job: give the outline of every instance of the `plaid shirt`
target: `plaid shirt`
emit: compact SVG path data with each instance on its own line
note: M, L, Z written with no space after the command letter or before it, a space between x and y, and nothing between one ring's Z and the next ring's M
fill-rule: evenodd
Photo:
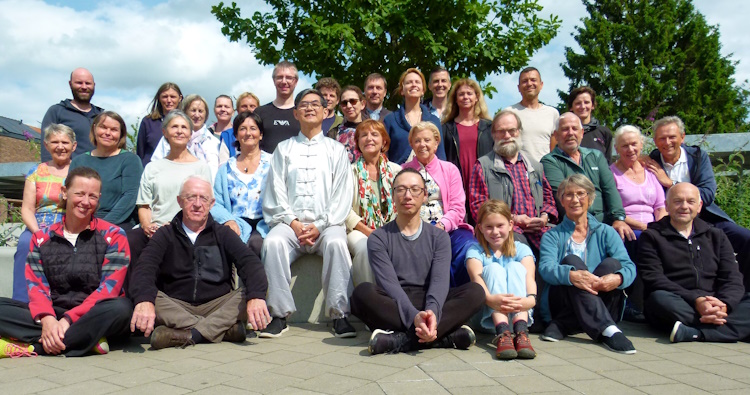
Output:
M542 214L537 214L534 201L529 183L527 168L519 152L518 158L515 164L503 159L507 171L512 181L514 192L510 206L513 215L526 215L530 217L536 217ZM484 202L489 199L489 194L481 164L477 161L474 166L470 179L469 188L470 209L473 218L476 219L479 209ZM551 187L546 178L542 176L543 197L542 212L548 214L548 223L555 223L557 219L557 211ZM513 230L525 235L531 244L538 249L542 235L550 228L544 227L540 232L526 233L516 224Z

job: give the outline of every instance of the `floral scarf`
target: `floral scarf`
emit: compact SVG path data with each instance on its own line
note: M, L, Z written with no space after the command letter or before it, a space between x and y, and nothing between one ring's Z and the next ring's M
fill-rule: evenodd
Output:
M366 226L375 229L382 226L392 217L393 213L392 193L391 191L394 175L389 167L387 158L381 153L378 163L378 174L379 176L377 184L380 191L380 202L376 201L372 188L372 183L367 182L369 175L365 167L364 157L360 157L355 163L357 175L359 200L359 207L358 212Z

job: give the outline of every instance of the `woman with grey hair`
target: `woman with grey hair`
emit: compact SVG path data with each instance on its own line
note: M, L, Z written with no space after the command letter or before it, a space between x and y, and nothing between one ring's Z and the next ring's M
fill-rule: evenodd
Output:
M44 139L43 143L53 159L34 166L27 174L24 186L21 216L26 228L19 237L17 248L14 258L13 285L13 299L23 302L29 302L25 278L25 265L27 256L30 250L30 243L33 234L61 220L65 210L59 207L61 188L67 176L73 153L77 145L75 132L69 127L61 124L50 124L44 131Z
M141 179L136 204L140 224L128 232L128 239L131 249L131 264L135 265L138 257L150 238L161 226L170 222L180 210L177 199L183 180L190 175L200 175L210 180L212 175L209 166L189 152L187 148L193 132L193 122L182 110L173 110L164 117L162 125L163 135L169 145L169 153L162 159L152 161L145 166Z
M182 101L180 109L190 118L193 123L192 130L193 132L187 146L188 151L194 156L208 164L213 178L217 174L219 166L229 159L229 152L227 148L222 145L217 137L209 131L206 125L208 114L208 104L200 95L194 94L190 94ZM170 146L163 136L153 153L151 160L154 161L166 157L170 151Z
M632 355L637 351L616 325L621 316L625 297L624 289L632 283L635 276L635 265L630 259L619 235L615 229L599 221L587 211L596 197L595 186L585 175L574 174L559 183L557 194L566 215L561 223L543 235L540 248L539 272L547 285L539 304L548 304L551 317L541 317L546 321L552 318L541 338L546 341L560 341L567 335L583 331L594 340L602 343L612 351Z
M617 129L614 136L614 146L619 158L610 166L618 191L621 197L626 215L625 221L633 230L636 240L625 240L625 247L631 257L635 257L637 253L637 238L646 230L648 223L660 220L667 214L665 208L665 193L660 183L654 174L646 169L640 161L644 138L639 128L631 125L624 125ZM645 322L645 317L642 313L643 307L643 288L642 283L638 277L632 286L627 291L630 297L625 308L624 319L633 322Z

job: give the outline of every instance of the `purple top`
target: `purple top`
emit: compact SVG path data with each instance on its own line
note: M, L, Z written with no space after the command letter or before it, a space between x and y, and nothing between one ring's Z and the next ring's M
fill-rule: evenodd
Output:
M651 172L644 170L646 176L644 183L638 184L626 177L613 163L610 167L614 177L617 189L621 197L622 201L627 217L641 222L647 224L654 221L654 214L655 210L665 207L665 196L663 188L655 176Z

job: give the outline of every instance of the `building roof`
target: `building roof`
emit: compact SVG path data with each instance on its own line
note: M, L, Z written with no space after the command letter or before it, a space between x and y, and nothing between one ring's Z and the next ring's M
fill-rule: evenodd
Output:
M0 116L0 136L9 137L23 140L34 139L41 142L41 135L38 129L22 123L22 121Z

